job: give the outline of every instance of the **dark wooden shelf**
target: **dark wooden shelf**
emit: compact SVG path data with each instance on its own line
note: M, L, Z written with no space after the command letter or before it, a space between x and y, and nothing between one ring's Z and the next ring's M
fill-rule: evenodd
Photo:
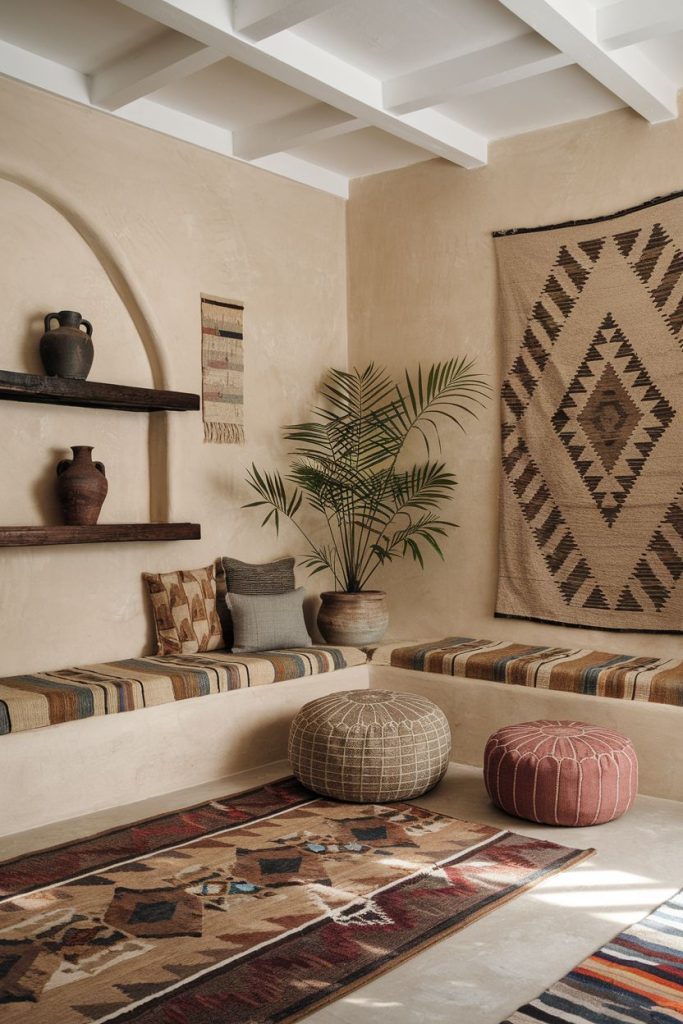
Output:
M63 545L106 542L162 541L201 539L201 529L199 524L189 523L135 523L133 524L101 524L90 526L64 526L0 527L0 547Z
M51 404L145 412L199 410L199 394L159 390L98 382L45 376L0 370L0 399Z

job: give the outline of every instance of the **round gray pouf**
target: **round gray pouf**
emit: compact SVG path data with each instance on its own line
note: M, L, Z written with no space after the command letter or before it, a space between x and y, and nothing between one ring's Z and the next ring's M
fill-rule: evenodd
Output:
M293 773L303 785L321 795L352 802L381 802L408 799L424 793L440 781L447 769L451 747L450 729L445 715L432 701L420 695L379 690L351 690L332 694L307 703L296 715L290 728L288 754Z

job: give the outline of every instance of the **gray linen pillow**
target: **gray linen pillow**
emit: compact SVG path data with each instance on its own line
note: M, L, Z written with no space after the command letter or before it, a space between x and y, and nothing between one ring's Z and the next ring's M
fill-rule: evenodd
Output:
M218 559L216 576L217 594L216 610L220 620L226 648L230 649L233 644L233 627L229 608L226 601L226 592L245 594L279 594L295 590L294 565L296 560L292 557L287 557L261 564L246 563L234 558L224 556Z
M306 590L302 587L284 594L262 595L252 595L228 593L227 598L232 617L234 634L233 653L241 653L311 646L312 642L305 625L302 605Z

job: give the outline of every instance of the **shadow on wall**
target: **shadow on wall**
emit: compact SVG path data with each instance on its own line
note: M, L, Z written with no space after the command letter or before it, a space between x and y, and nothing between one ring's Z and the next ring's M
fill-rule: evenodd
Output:
M45 372L40 358L39 349L36 343L36 339L41 337L44 331L44 314L37 309L30 317L26 323L24 334L21 340L21 354L28 373L41 375Z
M64 451L62 447L53 447L46 453L44 466L40 475L33 484L32 493L37 506L40 511L43 523L50 525L62 525L64 521L60 509L55 482L57 463L64 458ZM33 343L35 349L35 339Z
M33 176L0 164L0 179L17 186L35 196L56 211L88 246L121 300L136 329L148 361L154 388L165 388L167 375L160 335L154 324L154 317L135 285L124 254L117 250L111 239L103 236L71 202L54 193L50 185ZM149 516L151 521L168 521L170 501L169 484L168 430L167 413L159 413L149 417L148 450L149 476ZM31 372L42 373L35 340L44 332L43 314L36 313L26 325L26 332L22 342L22 353ZM54 521L54 508L48 503L44 478L37 482L35 495L48 521Z

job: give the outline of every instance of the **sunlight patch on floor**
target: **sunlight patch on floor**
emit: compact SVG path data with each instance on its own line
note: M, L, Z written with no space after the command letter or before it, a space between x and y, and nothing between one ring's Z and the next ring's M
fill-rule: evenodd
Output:
M598 916L606 920L611 920L618 924L631 923L634 919L634 911L647 911L653 904L663 902L671 896L672 890L662 886L646 876L617 869L595 869L583 866L541 885L532 895L535 900L563 908L587 910L593 912L599 911Z
M346 997L342 1002L360 1007L378 1009L396 1009L402 1006L402 1003L394 1001L389 1002L372 999L365 997Z
M559 892L580 886L601 887L622 887L627 885L652 883L653 879L647 876L632 873L617 869L598 869L584 863L569 871L555 876L543 883L543 892L555 891Z

